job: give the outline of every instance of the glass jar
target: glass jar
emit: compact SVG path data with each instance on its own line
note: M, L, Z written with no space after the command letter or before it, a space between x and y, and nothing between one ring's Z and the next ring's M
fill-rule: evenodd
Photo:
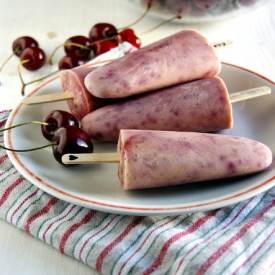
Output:
M151 3L151 8L149 14L160 17L164 19L168 19L176 15L180 15L181 19L175 21L179 22L188 23L193 23L208 22L227 19L244 13L253 9L267 2L267 0L129 0L137 6L141 7L145 9L148 3Z

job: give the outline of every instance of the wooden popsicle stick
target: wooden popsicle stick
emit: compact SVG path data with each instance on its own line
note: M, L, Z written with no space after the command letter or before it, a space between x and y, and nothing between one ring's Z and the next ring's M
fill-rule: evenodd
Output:
M118 153L84 153L82 154L64 154L62 157L62 162L65 164L91 164L110 163L119 163L120 161L120 154Z
M62 92L60 93L56 93L43 95L30 97L27 97L22 100L23 104L27 105L31 105L45 103L52 102L61 101L74 98L74 96L73 92Z
M259 87L238 92L229 94L230 102L233 103L240 101L242 101L253 98L269 94L271 93L271 88L270 88L266 86L261 86L263 87Z
M233 42L232 40L227 39L225 40L220 41L213 43L210 44L216 49L214 50L218 50L226 48L230 46L232 46Z
M68 165L81 164L90 164L113 163L119 163L120 161L120 153L104 153L76 154L70 153L72 154L66 154L62 156L62 161L63 163ZM271 93L271 89L270 88L266 86L262 86L262 87L255 88L242 91L230 94L229 93L229 97L231 102L232 103L264 95L266 95Z
M50 94L38 96L24 98L22 102L26 105L31 105L45 103L59 101L67 100L68 99L72 99L74 96L73 92L62 92L60 93ZM271 89L266 86L262 86L264 87L259 87L247 90L234 93L230 94L229 95L231 103L232 103L245 100L256 97L269 94L271 93Z

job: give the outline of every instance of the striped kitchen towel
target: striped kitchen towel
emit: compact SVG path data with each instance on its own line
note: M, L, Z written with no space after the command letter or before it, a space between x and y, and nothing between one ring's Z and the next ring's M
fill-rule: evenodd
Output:
M105 275L130 274L158 275L163 274L209 275L217 274L221 275L246 274L252 275L267 274L275 274L275 188L240 203L220 209L188 215L139 217L105 213L85 208L65 202L46 193L33 185L19 174L10 161L4 149L0 148L0 217L20 229L25 231L63 253L83 262ZM4 127L10 111L0 111L0 128ZM3 132L0 132L0 144L3 145Z

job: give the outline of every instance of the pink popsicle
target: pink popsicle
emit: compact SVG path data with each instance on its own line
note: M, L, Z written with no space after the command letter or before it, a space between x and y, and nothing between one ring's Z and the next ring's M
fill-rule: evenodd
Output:
M117 103L105 106L85 116L82 121L82 127L90 136L93 140L108 141L117 141L120 129L138 129L155 130L178 131L211 132L233 127L232 108L227 90L225 85L221 78L216 77L198 80L180 85L177 85L154 92L123 100Z
M220 72L221 64L212 45L210 45L206 38L196 31L190 30L185 30L153 43L101 67L93 71L86 76L84 83L89 92L95 96L101 98L122 98L155 90L198 79L215 76Z
M261 143L250 139L239 137L211 134L188 132L182 132L134 130L121 130L118 146L118 151L120 155L119 177L123 190L152 188L177 185L187 183L211 180L245 175L259 172L267 168L272 162L272 152L267 146Z

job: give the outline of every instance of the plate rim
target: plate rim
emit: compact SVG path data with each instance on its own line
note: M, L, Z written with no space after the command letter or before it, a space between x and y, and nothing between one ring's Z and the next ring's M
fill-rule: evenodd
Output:
M10 160L17 170L30 182L47 193L58 198L68 202L99 211L130 215L175 215L209 210L231 205L252 197L268 190L275 185L275 176L259 182L257 185L239 192L226 196L218 197L218 199L214 198L199 203L195 202L183 205L174 205L162 207L158 206L155 207L151 206L143 207L136 205L129 206L118 203L110 203L104 202L99 199L88 199L68 192L54 186L44 181L37 176L21 162L16 152L7 151ZM244 67L226 62L222 62L222 65L229 66L254 75L270 83L275 87L275 82L262 75ZM23 104L22 100L11 112L6 122L6 127L13 125L13 121L16 115L24 104ZM31 97L45 86L59 78L59 74L42 83L30 92L26 97ZM11 131L4 131L4 142L7 147L11 145ZM92 66L95 64L90 64L88 65Z

